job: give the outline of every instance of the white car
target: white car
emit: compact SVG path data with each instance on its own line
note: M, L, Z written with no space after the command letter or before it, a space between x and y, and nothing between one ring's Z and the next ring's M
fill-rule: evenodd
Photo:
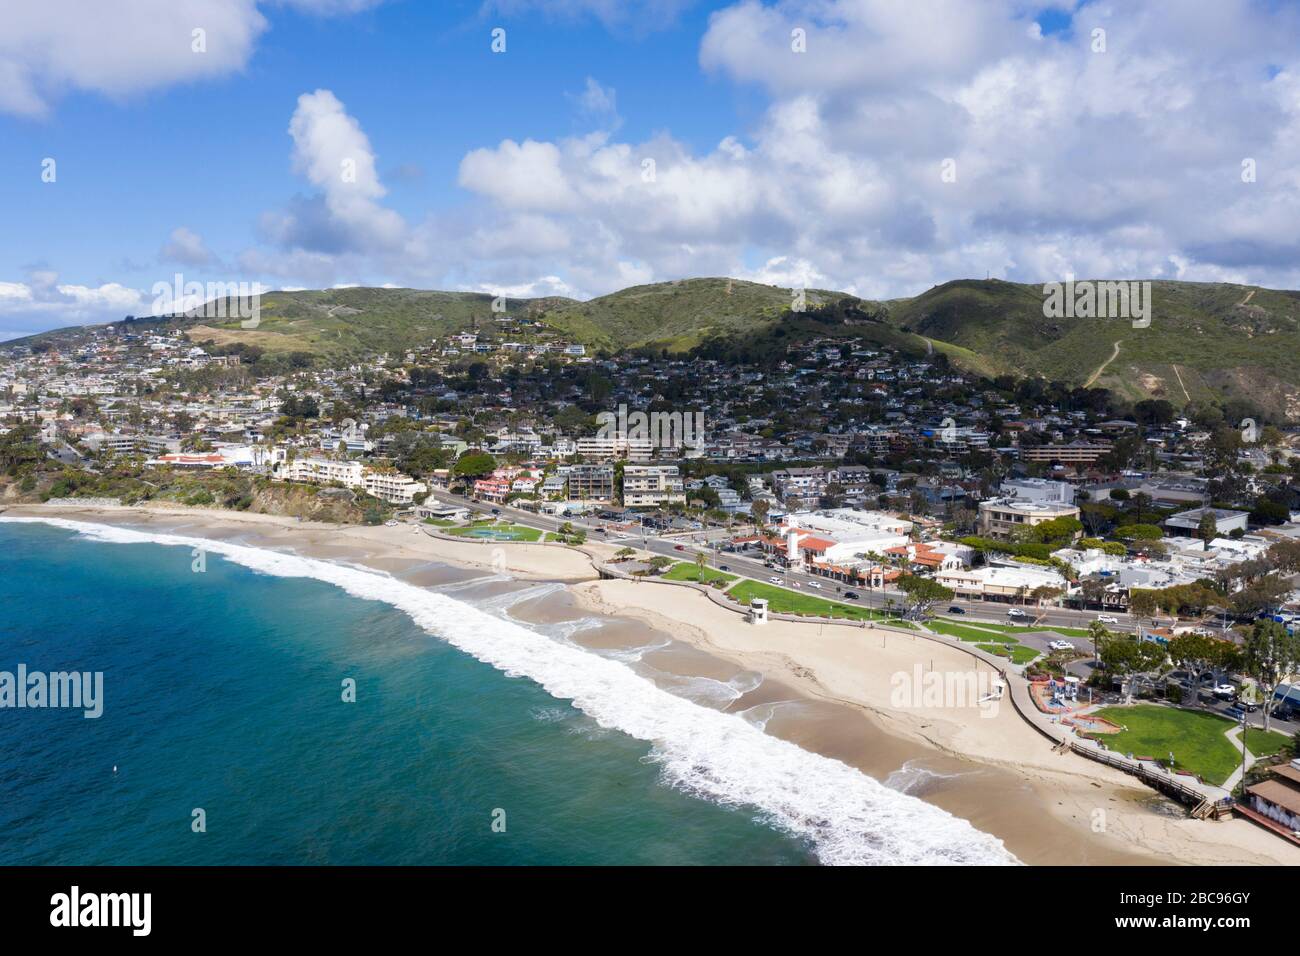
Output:
M1118 625L1119 621L1117 617L1108 615L1100 615L1095 619L1100 623L1111 625Z
M1007 613L1007 617L1013 619L1024 619L1028 618L1027 613L1019 609L1012 608Z
M1232 684L1220 684L1215 687L1213 691L1214 696L1227 699L1230 699L1236 696L1237 690Z
M776 585L780 585L782 583L782 579L774 576L769 578L769 582Z
M808 586L812 588L821 589L822 585L817 582L809 582Z
M1048 643L1048 647L1053 651L1075 650L1075 646L1071 642L1063 640L1053 640Z

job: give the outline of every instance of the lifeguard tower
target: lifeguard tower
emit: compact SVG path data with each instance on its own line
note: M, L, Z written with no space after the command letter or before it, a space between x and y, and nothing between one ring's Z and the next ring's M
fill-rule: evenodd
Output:
M761 598L752 598L750 602L747 618L749 623L759 625L768 623L768 600Z

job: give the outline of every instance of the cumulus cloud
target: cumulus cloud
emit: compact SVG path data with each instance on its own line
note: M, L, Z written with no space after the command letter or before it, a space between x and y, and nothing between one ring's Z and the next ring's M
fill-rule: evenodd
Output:
M761 89L771 100L755 126L700 152L664 135L646 143L618 142L610 132L550 141L506 139L466 155L458 182L488 204L503 231L526 215L533 225L512 235L515 272L531 256L538 275L559 265L594 292L615 287L629 268L657 279L723 272L789 282L799 279L876 296L911 295L947 278L986 275L1036 282L1071 274L1245 281L1294 286L1300 282L1300 165L1300 10L1283 5L1234 0L1191 8L1171 0L1139 0L1121 5L1028 4L1018 0L938 0L901 6L891 0L745 0L713 14L699 48L702 68L721 79ZM1032 18L1049 5L1066 14L1066 29L1045 35ZM807 53L791 46L800 29ZM1256 181L1242 176L1248 159Z
M183 226L173 230L160 252L160 258L167 261L178 262L186 265L197 266L210 265L216 261L216 257L206 245L201 235Z
M119 98L186 82L206 80L243 70L268 24L261 8L275 5L262 0L128 0L122 3L99 0L44 0L40 3L6 2L0 36L0 111L30 117L45 117L58 97L70 91L89 91ZM325 15L354 13L376 5L382 0L278 0L282 4L307 13Z
M100 322L139 310L146 300L140 291L112 281L93 286L73 283L60 283L57 273L42 268L28 271L25 282L0 281L0 320L5 321L0 337L7 338L28 334L39 328L49 328L51 324L66 325Z
M596 131L574 136L508 135L464 154L456 177L467 201L409 222L389 206L373 147L361 124L328 89L303 94L290 122L291 158L305 191L261 218L262 242L236 259L244 273L317 288L362 277L416 286L594 295L638 283L696 275L732 275L780 284L837 288L873 298L912 295L949 278L990 275L1033 282L1076 276L1176 278L1300 287L1300 10L1285 5L1235 0L1192 6L1170 0L1075 4L1067 0L926 0L901 7L895 0L744 0L713 13L698 46L701 68L719 81L757 90L767 103L745 129L719 128L715 145L699 149L665 132L636 141L599 117L617 115L615 93L592 77L575 100ZM601 18L619 16L613 6L575 2L557 10ZM1044 7L1056 7L1065 27L1045 34L1033 20ZM791 49L795 29L804 31L807 53Z
M287 211L273 227L285 241L308 248L338 248L341 243L368 249L390 248L403 242L406 225L398 214L384 207L379 201L387 194L376 171L375 155L366 134L330 90L320 90L300 96L288 130L294 142L293 167L320 191L318 200L310 200L296 211Z

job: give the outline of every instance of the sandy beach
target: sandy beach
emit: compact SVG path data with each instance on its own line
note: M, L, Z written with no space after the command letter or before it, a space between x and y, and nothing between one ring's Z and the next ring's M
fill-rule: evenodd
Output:
M880 780L901 772L917 777L906 789L999 837L1022 861L1033 864L1300 864L1300 850L1243 820L1198 821L1123 774L1074 755L1052 753L1050 743L1019 716L1009 702L934 702L906 689L926 674L993 673L992 668L953 648L902 633L780 621L757 627L694 590L649 582L599 579L588 554L558 546L448 541L403 524L395 527L334 526L265 515L183 508L105 508L13 506L6 515L64 518L290 550L308 557L359 564L414 580L432 562L462 570L466 579L560 582L568 586L555 596L515 609L520 619L540 621L595 616L614 622L583 637L595 645L644 644L657 634L671 639L644 659L659 682L703 677L731 682L743 690L731 709L766 709L766 731L855 766ZM594 542L585 550L604 559L615 548ZM742 675L761 675L749 691Z

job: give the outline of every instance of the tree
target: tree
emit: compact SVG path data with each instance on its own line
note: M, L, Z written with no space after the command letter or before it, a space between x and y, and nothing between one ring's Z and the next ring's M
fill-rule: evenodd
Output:
M1123 681L1126 701L1131 702L1134 690L1135 678L1157 668L1164 662L1166 655L1164 649L1153 642L1142 642L1125 637L1121 639L1117 635L1115 639L1107 640L1102 648L1100 656L1103 665L1109 672Z
M1246 674L1256 680L1264 690L1265 701L1263 729L1268 730L1274 692L1278 684L1300 666L1300 638L1288 632L1282 624L1271 620L1259 620L1245 637L1242 665Z
M494 471L497 466L495 458L486 452L466 452L455 462L454 473L466 479L481 477Z
M931 579L905 573L898 579L898 587L906 594L905 603L911 613L922 619L926 617L935 603L951 600L954 596L955 592Z
M1201 517L1197 529L1197 537L1203 541L1208 543L1218 536L1217 519L1213 511L1206 510Z
M1275 574L1268 574L1254 581L1233 595L1229 603L1232 610L1241 617L1254 617L1274 610L1285 598L1290 591L1289 585Z
M1100 660L1100 648L1104 646L1111 637L1111 633L1102 622L1095 620L1090 623L1088 630L1088 636L1093 644L1094 652L1094 660Z
M1147 589L1131 589L1129 599L1129 610L1131 614L1140 619L1149 619L1154 617L1158 609L1158 599L1155 591Z

